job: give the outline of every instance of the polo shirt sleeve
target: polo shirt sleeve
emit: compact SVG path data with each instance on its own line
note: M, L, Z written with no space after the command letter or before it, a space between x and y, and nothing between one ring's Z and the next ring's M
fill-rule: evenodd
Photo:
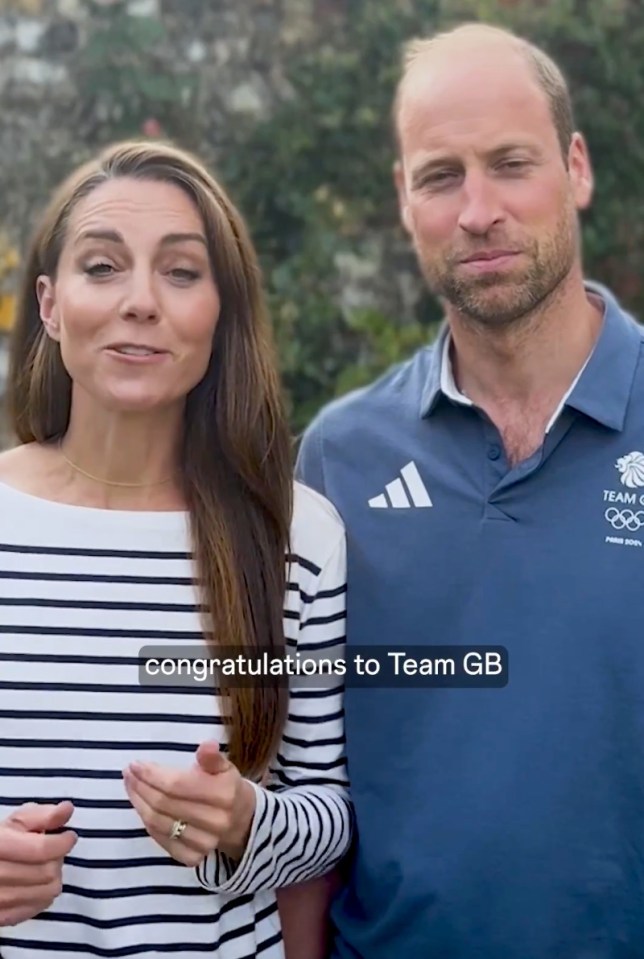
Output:
M323 454L322 427L321 417L317 416L305 431L301 440L295 465L295 476L299 481L325 496L325 488Z

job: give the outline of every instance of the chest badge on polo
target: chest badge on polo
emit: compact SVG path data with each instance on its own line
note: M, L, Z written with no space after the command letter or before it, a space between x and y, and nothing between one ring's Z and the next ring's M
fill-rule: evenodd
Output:
M379 494L368 500L369 508L427 508L433 505L426 487L414 462L410 461L399 471L399 475L385 486L385 492Z
M644 487L644 454L638 451L634 451L618 459L615 465L621 474L621 483L630 488Z
M644 453L635 450L617 459L614 465L620 475L620 482L625 489L611 490L605 488L603 496L604 502L612 504L605 509L604 517L613 532L605 537L605 542L617 545L643 547L642 539L633 536L641 531L644 537L644 464Z

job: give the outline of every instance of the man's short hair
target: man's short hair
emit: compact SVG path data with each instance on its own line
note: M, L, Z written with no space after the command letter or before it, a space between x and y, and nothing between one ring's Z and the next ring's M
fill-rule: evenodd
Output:
M427 38L413 38L404 45L402 60L402 74L397 87L393 109L393 121L397 139L397 122L403 84L411 66L421 57L431 52L443 41L470 33L490 36L509 41L524 58L532 71L539 86L546 96L563 156L567 158L568 152L575 127L571 98L567 82L561 70L551 57L536 45L507 29L493 25L474 22L469 22Z

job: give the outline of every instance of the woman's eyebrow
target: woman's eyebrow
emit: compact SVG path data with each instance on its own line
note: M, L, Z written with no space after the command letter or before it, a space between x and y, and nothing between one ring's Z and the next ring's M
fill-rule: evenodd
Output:
M116 231L110 230L88 230L81 233L77 238L74 245L78 245L86 240L102 240L120 244L124 244L124 240L121 234Z
M122 236L119 232L112 230L87 230L80 234L76 241L76 245L87 240L101 240L115 243L123 245L125 242ZM195 241L207 246L206 239L203 234L196 232L181 232L166 234L160 241L160 245L168 245L190 241Z
M161 241L161 245L165 245L189 241L194 241L202 243L205 246L207 246L206 238L203 234L196 232L186 232L182 233L171 233L164 236Z

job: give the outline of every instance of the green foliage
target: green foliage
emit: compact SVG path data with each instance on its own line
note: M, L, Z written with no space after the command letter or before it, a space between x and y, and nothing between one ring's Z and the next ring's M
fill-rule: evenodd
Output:
M376 310L343 312L338 303L336 258L345 251L356 253L373 233L396 230L397 212L392 176L394 154L390 122L392 97L397 77L399 48L412 31L434 27L440 10L438 0L419 0L415 3L351 0L340 24L332 23L328 35L313 49L304 51L291 62L289 78L296 95L280 106L268 120L254 128L223 163L220 170L248 218L264 264L285 381L291 398L294 429L301 429L325 400L363 383L431 337L436 307L423 301L417 315L405 322Z
M289 76L295 95L241 142L224 171L248 217L263 258L285 379L292 399L294 427L299 430L326 400L368 381L430 339L436 331L437 305L427 296L407 321L383 309L343 312L339 306L335 255L344 251L357 251L372 233L395 235L399 228L391 171L394 155L390 119L401 45L413 35L425 35L469 19L509 26L551 52L570 81L579 127L584 130L592 153L596 182L595 202L582 216L586 274L611 286L629 307L644 317L644 284L641 278L641 251L644 245L644 191L640 183L644 164L644 68L644 25L640 0L452 0L422 0L394 3L389 0L346 0L342 21L331 24L328 38L292 61Z
M368 384L384 371L407 357L426 343L428 338L426 328L418 324L397 325L380 310L354 310L350 320L350 325L357 335L356 355L353 362L341 369L335 385L335 395L341 395L348 391Z
M506 24L551 52L570 81L579 127L585 131L593 160L597 190L592 208L583 215L586 274L611 286L628 306L644 318L644 285L641 262L644 239L644 191L640 183L644 166L644 20L641 0L334 0L339 13L321 18L317 44L288 57L288 79L294 94L261 123L229 131L236 141L220 159L219 172L246 216L261 255L283 373L291 401L293 428L300 431L325 401L370 380L435 335L440 309L427 294L410 307L395 290L387 297L379 286L372 305L346 306L337 261L342 253L362 257L375 236L394 246L407 243L400 230L392 173L395 155L390 118L402 44L413 35L426 35L467 19ZM208 156L220 131L208 131L196 105L196 78L172 61L162 23L128 15L123 1L97 10L98 25L77 69L82 118L93 127L92 141L137 133L152 116L168 135ZM397 271L386 258L380 266L393 287ZM411 254L406 268L418 275Z
M118 0L106 7L93 3L92 31L75 66L77 87L79 91L77 124L90 130L85 134L92 142L99 143L143 134L148 124L156 132L170 131L174 138L185 143L195 143L194 112L192 108L198 91L198 78L196 74L181 70L169 55L170 47L164 24L152 18L128 14L125 0Z

